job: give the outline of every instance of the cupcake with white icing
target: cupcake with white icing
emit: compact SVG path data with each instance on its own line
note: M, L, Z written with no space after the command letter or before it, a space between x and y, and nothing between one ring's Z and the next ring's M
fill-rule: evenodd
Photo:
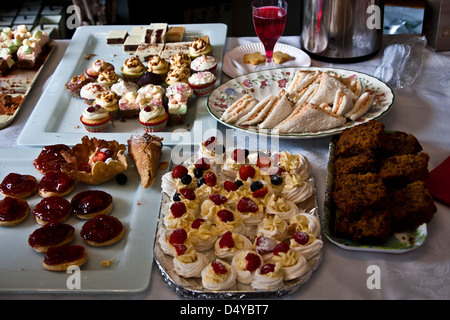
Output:
M111 117L108 111L97 104L96 106L91 106L85 109L84 110L80 118L80 120L88 132L92 132L96 133L99 132L103 132L107 130L110 124Z

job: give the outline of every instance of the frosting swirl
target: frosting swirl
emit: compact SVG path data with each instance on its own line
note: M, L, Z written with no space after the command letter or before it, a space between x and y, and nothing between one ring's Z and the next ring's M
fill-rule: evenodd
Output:
M166 79L166 83L170 85L176 82L187 82L189 77L190 73L189 69L185 67L176 67L168 72Z
M100 120L104 119L109 116L109 115L108 111L104 108L98 105L94 106L91 106L85 109L84 110L82 115L84 119L93 121Z
M97 79L97 82L101 84L110 86L117 82L119 80L119 76L116 74L114 70L105 69L107 70L103 70L99 75Z
M181 52L177 52L170 60L170 69L172 69L178 67L183 67L187 68L190 67L191 61L191 59L189 55L185 53Z
M138 74L142 73L145 69L144 65L140 59L134 56L131 57L125 61L122 67L122 72L123 72L127 74Z
M148 105L141 109L139 116L140 120L145 123L146 122L164 115L165 114L165 110L163 106L153 105L148 104L150 105Z
M168 72L169 68L169 63L163 58L157 55L153 55L149 60L147 64L148 66L148 71L157 74L164 74Z
M207 54L211 51L212 48L210 44L203 39L199 37L196 37L189 47L189 54L194 57Z

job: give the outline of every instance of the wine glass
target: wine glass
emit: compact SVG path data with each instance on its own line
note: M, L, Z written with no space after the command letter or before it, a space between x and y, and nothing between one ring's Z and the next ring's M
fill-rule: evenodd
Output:
M285 27L287 11L287 2L284 0L254 0L252 3L252 14L255 31L263 45L265 50L266 60L264 65L258 65L256 68L257 71L282 67L274 64L272 59L273 57L273 52L275 45L282 34Z

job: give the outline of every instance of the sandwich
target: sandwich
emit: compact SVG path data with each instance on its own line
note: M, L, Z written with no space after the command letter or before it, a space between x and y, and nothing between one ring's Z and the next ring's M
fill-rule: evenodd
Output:
M346 118L335 114L328 110L306 102L305 104L298 106L292 114L287 118L276 126L273 129L279 133L291 133L314 132L325 130L341 126L345 124Z
M312 104L319 105L325 103L330 105L334 102L335 96L337 91L340 90L346 95L354 101L355 101L359 98L339 80L330 75L326 73L322 73L320 79L319 86L312 97L307 101Z
M361 95L355 103L353 107L345 116L350 119L354 121L358 119L368 111L371 107L373 102L373 98L371 94L367 91Z
M220 119L221 120L228 123L234 123L249 113L256 105L259 101L248 94L246 94L240 98L225 110Z
M270 109L264 117L263 121L259 124L259 128L264 129L271 129L273 128L289 116L293 111L293 106L284 90L281 90L276 99L275 103L273 103Z
M332 108L332 112L340 116L344 116L352 109L354 105L353 100L346 95L340 89L336 91L336 92Z

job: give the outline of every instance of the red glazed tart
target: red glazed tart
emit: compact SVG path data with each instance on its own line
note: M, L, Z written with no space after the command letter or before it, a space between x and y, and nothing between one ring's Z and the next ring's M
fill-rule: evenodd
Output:
M43 146L42 150L38 156L33 162L33 164L37 170L44 174L48 171L56 170L59 171L62 165L66 163L66 161L60 153L62 150L67 151L71 148L63 144L54 144L56 145Z
M57 221L51 221L43 226L37 229L30 235L28 239L28 243L32 248L38 252L43 253L47 252L50 247L55 247L67 244L73 240L75 231L74 227L68 224L61 223Z
M29 206L26 200L18 198L6 197L2 200L0 200L0 226L11 226L16 225L20 223L26 219L30 210Z
M40 181L38 191L40 196L44 197L57 196L63 196L69 194L74 189L75 185L75 180L65 173L61 171L47 171Z
M111 212L112 208L112 201L113 199L111 195L103 191L99 190L88 190L79 193L73 197L71 201L72 213L78 217L82 219L91 219L100 214L107 215Z
M79 245L67 245L55 247L50 247L44 255L44 259L43 264L44 268L51 271L65 271L71 266L76 266L81 267L87 260L87 254L84 247Z
M51 221L56 221L63 222L67 220L70 216L71 212L71 203L67 199L57 196L52 196L43 199L34 207L33 213L35 217L38 224L44 225Z
M0 185L0 193L6 197L6 196L25 199L30 197L36 193L38 187L38 183L35 177L28 175L24 175L16 173L10 173L5 177Z
M107 246L113 244L117 242L123 238L125 234L125 228L120 221L120 220L115 217L106 215L97 215L96 217L86 222L82 227L80 233L82 237L89 245L94 246Z

